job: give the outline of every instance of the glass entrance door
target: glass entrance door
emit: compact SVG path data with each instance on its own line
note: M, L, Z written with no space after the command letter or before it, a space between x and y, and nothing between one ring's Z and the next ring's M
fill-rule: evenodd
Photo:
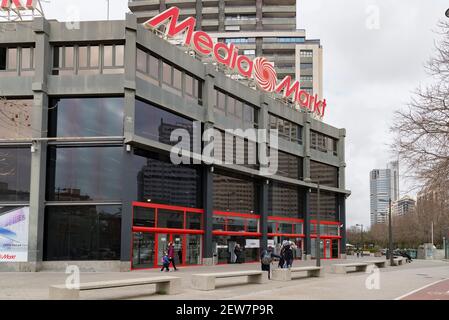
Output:
M182 265L184 264L183 253L183 241L184 235L176 234L171 234L170 237L170 242L173 243L174 249L174 256L175 264L178 265Z
M157 236L157 253L158 251L157 258L157 264L158 266L162 266L163 256L164 252L167 252L168 250L168 243L170 240L170 234L164 234L158 233Z

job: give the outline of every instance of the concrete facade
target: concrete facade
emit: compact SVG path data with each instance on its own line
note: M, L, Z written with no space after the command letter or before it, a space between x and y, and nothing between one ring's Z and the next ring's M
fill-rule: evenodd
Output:
M0 46L11 46L22 44L34 46L34 76L0 76L0 96L7 98L32 98L34 102L32 117L33 139L0 139L0 146L26 146L33 149L31 161L30 202L0 203L3 207L25 205L30 207L29 250L28 263L0 263L0 270L19 271L35 271L60 268L68 262L43 262L44 214L46 207L61 204L47 201L45 196L46 184L47 147L59 138L48 138L48 106L50 97L117 96L124 97L124 134L119 137L105 137L101 139L79 138L74 141L81 144L104 143L116 144L123 146L123 173L130 164L130 150L135 147L170 151L170 146L136 135L135 130L135 103L137 96L192 119L201 121L204 125L220 129L237 128L237 124L226 117L217 117L214 108L214 87L219 88L257 107L259 114L258 128L269 128L268 113L274 114L302 126L304 143L300 145L285 141L280 142L279 150L304 158L304 180L298 180L276 175L267 178L259 176L259 171L238 165L222 166L228 170L262 179L281 182L308 190L314 190L317 186L310 178L310 160L318 161L338 168L339 180L338 187L321 186L321 190L337 193L339 201L338 209L342 237L340 253L345 254L345 240L346 218L345 199L350 193L345 187L345 164L344 148L345 130L336 128L314 119L307 113L295 110L259 91L254 90L216 71L211 65L205 65L142 27L134 14L128 14L125 21L103 21L81 22L80 29L68 29L65 23L37 18L32 22L8 23L7 31L0 33ZM52 47L56 44L91 43L112 42L126 43L125 52L124 72L115 74L71 75L58 76L51 74L52 64ZM180 67L203 81L203 106L190 102L141 78L136 75L136 59L137 45L143 47ZM90 202L94 205L121 205L121 261L98 262L98 269L129 270L131 257L132 221L131 202L135 201L133 193L124 187L121 202L107 203ZM210 264L212 257L211 239L212 235L212 188L211 167L204 166L203 183L203 207L205 211L205 225L203 263ZM337 140L337 154L310 149L310 133L311 129ZM261 216L260 227L262 232L261 247L266 247L267 201L267 184L259 190ZM305 255L310 254L310 244L309 215L305 215ZM95 269L95 261L81 263L89 270ZM129 177L123 174L124 184L135 182L135 177ZM75 142L66 138L65 143ZM306 195L306 207L310 204ZM71 202L70 205L81 204Z

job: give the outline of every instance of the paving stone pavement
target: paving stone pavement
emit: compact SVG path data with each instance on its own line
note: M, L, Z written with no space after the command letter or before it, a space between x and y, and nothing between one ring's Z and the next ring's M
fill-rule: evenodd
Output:
M210 299L237 300L242 299L247 300L306 299L394 299L436 281L449 278L449 263L442 261L431 261L415 260L410 264L401 266L378 269L380 273L350 273L346 275L339 275L330 273L330 266L335 263L347 263L357 261L379 260L379 258L361 258L354 260L323 260L322 264L326 274L324 278L296 278L288 282L269 281L265 284L246 284L244 278L237 278L217 279L217 286L215 291L199 291L190 288L190 279L192 274L201 273L246 270L260 270L260 263L253 264L188 267L180 267L179 271L161 272L157 269L127 272L92 273L82 272L80 276L81 283L95 281L137 278L164 275L179 276L182 280L182 293L175 295L161 295L155 294L155 285L150 285L87 291L81 293L81 299L148 299L203 300ZM0 299L48 299L48 286L58 284L64 284L68 275L62 272L17 273L5 272L0 274ZM314 265L316 261L297 261L293 266L303 266Z

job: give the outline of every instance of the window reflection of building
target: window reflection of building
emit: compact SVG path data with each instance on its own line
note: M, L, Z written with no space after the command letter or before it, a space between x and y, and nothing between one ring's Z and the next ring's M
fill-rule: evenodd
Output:
M31 153L29 148L0 148L0 201L28 201L30 193L31 161Z
M158 203L200 208L200 175L198 170L192 166L175 165L170 162L156 159L148 157L144 159L145 163L140 169L137 174L138 196L138 201L149 201ZM141 156L146 153L140 153Z
M213 178L214 191L213 194L213 204L214 210L237 212L244 213L256 213L256 199L257 197L254 183L253 182L241 179L228 175L223 175L218 173L214 173Z

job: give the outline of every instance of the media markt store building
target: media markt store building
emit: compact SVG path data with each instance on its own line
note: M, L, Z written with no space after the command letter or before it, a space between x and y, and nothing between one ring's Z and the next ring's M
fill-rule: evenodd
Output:
M137 23L135 15L127 14L125 21L99 21L81 22L79 28L68 29L65 23L39 18L24 22L8 22L0 36L0 271L64 270L69 261L85 270L123 271L158 267L170 241L174 243L176 264L184 266L236 263L234 250L237 244L242 248L240 263L252 262L260 260L260 250L269 244L275 246L285 240L294 241L301 250L297 252L297 259L312 256L316 223L317 178L321 183L320 222L324 258L345 257L345 201L350 192L345 189L344 129L338 129L267 94L230 78L210 64L205 64L199 59ZM170 158L170 152L176 143L169 138L175 130L182 129L193 137L200 136L209 128L214 128L214 136L223 136L247 154L261 147L255 140L235 132L224 135L226 129L281 129L278 147L272 146L271 152L278 154L278 170L274 176L261 175L258 164L208 164L203 161L176 165ZM218 151L213 156L219 160L226 156Z

